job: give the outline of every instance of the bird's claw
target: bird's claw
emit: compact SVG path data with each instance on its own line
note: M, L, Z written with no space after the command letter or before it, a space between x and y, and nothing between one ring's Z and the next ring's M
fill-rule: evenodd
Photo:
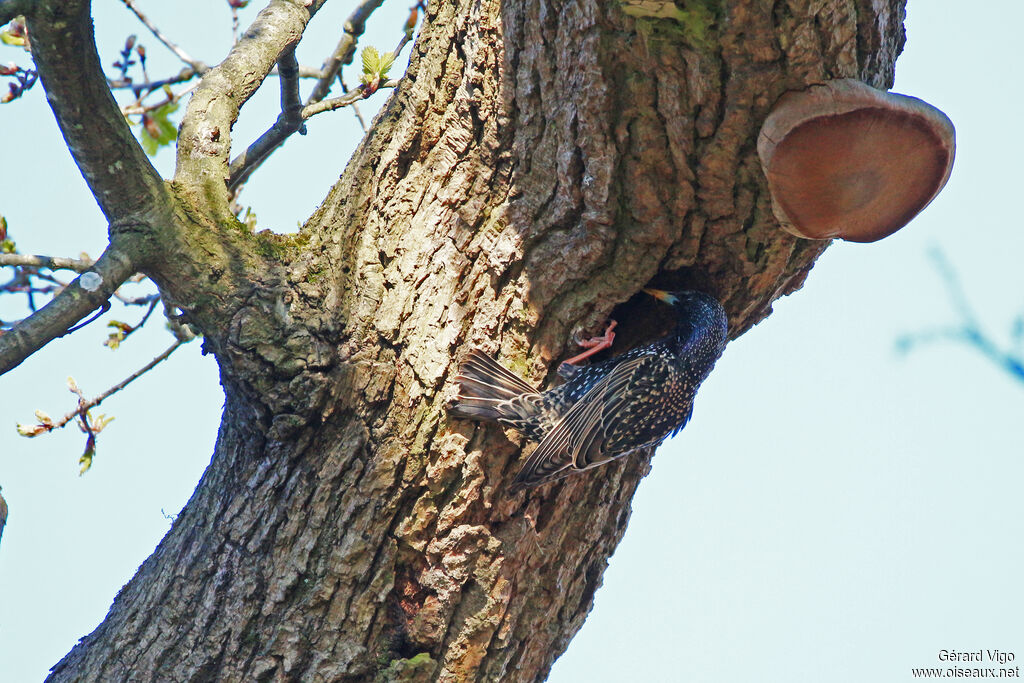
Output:
M587 349L589 349L563 362L558 371L563 377L567 376L565 371L562 368L567 365L572 366L581 361L603 350L612 346L615 336L614 329L617 325L617 321L610 319L603 335L587 339L580 339L578 335L574 335L574 341L577 345Z

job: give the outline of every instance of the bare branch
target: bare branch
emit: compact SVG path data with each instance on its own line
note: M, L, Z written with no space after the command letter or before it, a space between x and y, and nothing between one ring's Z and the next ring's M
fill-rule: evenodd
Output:
M341 39L335 49L325 62L321 70L320 80L305 103L308 105L320 101L329 93L332 83L343 65L351 63L354 55L358 38L364 33L366 20L382 5L384 0L365 0L352 13L345 22Z
M318 80L321 76L321 70L313 67L300 65L299 70L299 79L308 79L313 78ZM277 75L276 69L270 75Z
M42 308L0 336L0 376L15 367L48 342L67 333L77 323L94 310L108 304L109 299L121 284L134 274L135 268L126 253L111 245L97 261L91 269L86 271Z
M278 147L292 134L303 129L302 104L299 96L298 77L298 65L293 46L283 52L277 65L281 81L281 112L274 124L243 153L235 158L231 163L228 186L229 190L235 191L262 162L271 153Z
M182 61L200 75L209 70L209 67L202 62L193 58L185 51L166 36L136 7L133 0L121 0L124 5L134 13L141 23L145 25L155 37Z
M283 111L273 126L244 151L232 160L229 169L228 189L236 194L252 173L279 147L296 131L303 132L303 121L317 114L352 105L360 100L368 97L381 88L392 88L397 87L399 80L393 79L381 84L376 80L369 84L365 83L341 96L327 100L316 100L311 96L298 119L290 117L289 112ZM396 48L391 54L391 62L395 61L407 43L411 40L413 33L407 22L403 35ZM410 15L414 29L417 4ZM282 108L286 107L284 90L282 92ZM357 116L366 131L366 125L357 111Z
M368 96L367 87L362 84L345 95L321 101L304 107L302 111L302 118L307 119L318 114L352 105ZM399 80L392 79L379 86L378 89L385 89L398 87Z
M83 474L90 468L96 452L96 442L98 434L115 418L101 415L94 418L89 411L114 394L120 391L165 360L187 340L178 339L165 351L125 379L99 395L87 400L72 377L68 377L68 389L78 397L77 407L56 422L43 412L37 410L35 414L38 421L36 425L17 424L17 430L20 435L31 438L63 428L72 421L76 422L82 432L86 434L86 447L79 461L82 466L79 474Z
M357 103L352 103L351 108L361 128L364 133L368 132L368 127L366 122ZM350 91L340 73L338 75L338 80L343 93L347 94Z
M115 320L109 322L107 326L115 328L109 335L107 340L103 344L115 351L129 336L143 327L148 320L158 304L160 303L160 298L157 294L149 298L149 304L147 310L140 321L134 326Z
M307 8L291 2L273 2L262 10L223 62L210 70L192 96L179 130L177 155L178 167L176 178L201 178L209 197L223 199L225 211L228 203L228 194L224 185L229 175L228 162L231 147L230 132L241 107L262 83L285 51L298 43L311 16L319 9L324 0L313 0Z
M95 88L91 84L107 82L97 55L88 0L43 0L37 4L29 23L32 53L51 107L71 153L114 232L128 226L148 225L167 220L166 216L153 216L154 207L169 207L170 203L163 181L153 167L132 132L107 87Z
M62 426L72 417L83 410L88 410L99 405L103 401L112 395L122 390L134 381L151 370L169 357L181 346L188 342L180 340L176 340L173 344L147 364L104 392L84 403L84 408L80 407L78 410L62 419L64 423L60 423L55 426Z
M1024 357L1014 353L1013 349L1019 350L1020 343L1018 330L1020 317L1011 328L1012 350L1004 350L981 326L978 318L968 300L955 271L941 250L933 247L929 254L946 287L950 298L961 320L958 326L938 328L901 336L896 343L898 350L905 353L918 346L944 341L953 341L967 345L998 366L1016 380L1024 382Z
M278 61L278 72L280 76L280 94L282 114L289 120L297 121L302 107L299 91L299 66L295 54L295 49L293 45L284 51Z
M38 272L38 269L49 270L70 270L81 273L91 269L97 261L86 258L79 259L10 253L12 254L0 254L0 267L6 266L16 268L14 278L0 286L0 293L11 293L24 292L29 298L29 307L34 313L37 309L33 300L33 294L51 294L67 287L68 283L47 272ZM160 301L160 294L149 294L142 296L126 296L118 289L112 295L123 304L130 306L150 305L153 301ZM144 274L136 273L127 282L139 282L147 278ZM32 283L32 277L53 284L45 286L39 286ZM0 328L13 326L13 323L0 322Z
M0 254L0 266L33 267L55 270L60 269L72 270L79 273L85 272L94 265L95 261L62 257L53 257L38 255L10 254Z
M172 92L168 87L167 93L164 99L154 103L143 105L142 100L151 92L141 96L133 103L122 107L122 112L125 116L146 114L166 105L177 102L186 95L194 90L198 85L198 81L185 87L177 93Z
M279 147L294 133L301 129L305 120L317 114L349 106L369 96L372 92L363 84L345 95L321 101L302 108L299 117L294 120L287 117L282 114L272 126L243 152L231 161L228 185L229 190L235 191L243 185L254 171ZM398 80L390 80L377 88L393 88L398 86Z
M176 75L163 79L155 81L150 81L140 84L127 79L122 79L108 80L108 86L114 90L131 89L138 95L144 92L147 94L154 91L162 88L167 85L173 85L189 81L198 75L196 71L190 67L186 67Z
M229 1L228 3L230 8L232 19L232 44L238 43L239 16L238 11L238 3Z

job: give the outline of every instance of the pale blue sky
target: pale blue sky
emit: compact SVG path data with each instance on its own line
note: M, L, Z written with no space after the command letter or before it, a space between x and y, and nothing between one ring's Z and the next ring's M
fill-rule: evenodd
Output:
M942 0L910 0L907 49L899 60L895 90L923 98L946 111L958 129L957 160L947 189L909 227L877 245L836 244L821 258L803 290L776 303L776 313L729 347L699 397L691 425L656 455L652 474L641 485L625 539L613 558L589 620L552 672L550 681L830 682L911 681L911 667L939 666L938 650L1002 649L1024 660L1024 552L1023 388L969 350L948 344L924 348L904 358L893 351L898 335L957 321L927 252L938 245L959 270L965 289L994 336L1006 340L1010 321L1024 307L1021 218L1020 49L1024 4L1009 0L971 4ZM98 392L163 349L171 338L156 324L114 354L101 345L106 331L95 325L51 345L0 381L0 484L12 510L0 549L0 680L35 681L103 618L113 596L170 526L160 511L178 512L210 459L222 401L215 365L192 345L101 409L118 417L102 435L91 473L77 477L82 436L72 429L30 441L16 436L13 423L30 421L36 407L58 416L74 405L63 381L71 373L88 395ZM61 255L101 252L106 226L60 140L40 92L0 109L0 208L23 252ZM348 111L314 118L308 136L291 140L246 188L243 200L254 202L261 226L290 229L308 216L336 178L359 133ZM95 3L102 58L111 63L126 33L137 32L156 63L163 51L116 1ZM141 5L199 57L215 63L220 52L193 46L230 35L226 9L208 10L210 36L174 27L185 11L151 0ZM244 112L234 139L244 145L273 120L277 86ZM310 27L331 46L348 5L334 0ZM390 47L406 7L376 22L370 43ZM318 64L320 51L300 51L300 62ZM157 160L167 173L174 159L164 151ZM6 47L0 62L26 58Z

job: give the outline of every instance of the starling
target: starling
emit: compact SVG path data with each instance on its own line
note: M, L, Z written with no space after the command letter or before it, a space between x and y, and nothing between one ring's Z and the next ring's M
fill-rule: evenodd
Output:
M696 392L724 350L728 324L724 309L714 298L696 291L668 292L646 289L649 294L673 306L677 319L670 335L602 362L586 366L563 364L559 371L567 382L541 393L482 352L470 351L457 376L461 388L450 413L457 417L498 421L539 443L515 479L514 486L531 486L561 478L577 470L587 469L640 449L655 446L682 429L690 417ZM575 362L611 344L613 321L603 337L584 344L593 348L568 362Z

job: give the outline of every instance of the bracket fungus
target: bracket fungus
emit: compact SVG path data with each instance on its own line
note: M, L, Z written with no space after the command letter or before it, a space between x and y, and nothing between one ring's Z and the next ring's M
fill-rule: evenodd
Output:
M771 195L773 211L783 228L795 235L811 239L841 238L853 242L875 242L899 230L932 201L950 177L955 148L955 132L951 121L938 109L916 98L878 90L855 80L841 79L784 94L764 122L758 140L758 151Z

